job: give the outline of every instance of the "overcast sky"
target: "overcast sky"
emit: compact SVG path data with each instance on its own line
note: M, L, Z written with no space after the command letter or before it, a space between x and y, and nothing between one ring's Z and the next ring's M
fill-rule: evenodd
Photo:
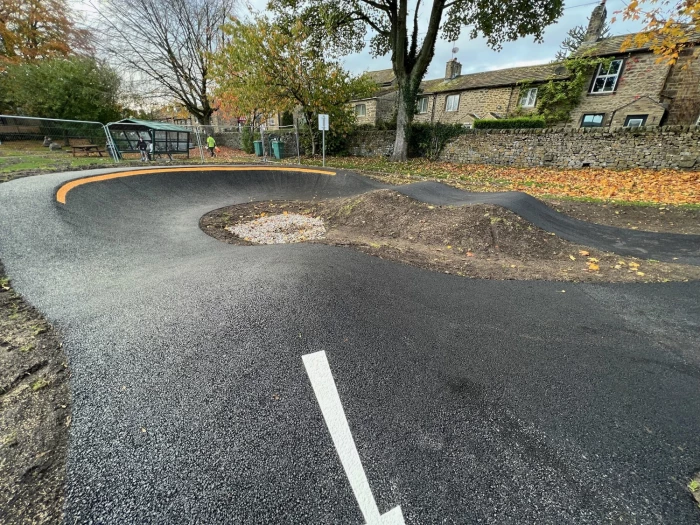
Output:
M550 26L545 31L543 43L535 43L531 37L504 44L500 52L492 51L483 39L470 40L467 35L468 31L462 31L462 35L455 45L459 50L455 55L462 64L462 74L545 63L551 61L568 31L577 25L587 26L587 20L598 1L584 0L566 0L564 13L557 23ZM347 56L344 61L346 67L351 73L359 74L365 71L391 68L390 56L374 58L366 51L362 53ZM438 39L435 55L424 79L440 78L444 75L446 62L451 58L452 43ZM610 26L613 35L625 34L639 31L642 26L640 22L629 21L624 23L618 20ZM608 23L615 13L624 7L624 0L607 0ZM89 17L92 10L87 3L79 0L70 0L73 6L84 13ZM255 10L264 11L268 0L247 0ZM422 11L423 17L422 29L427 26L427 13ZM247 8L241 7L240 15L244 18L247 13Z
M455 55L462 64L462 74L513 67L546 63L552 60L568 30L578 25L587 26L587 19L598 2L589 0L566 0L564 13L557 23L547 27L542 44L535 43L531 37L504 44L501 52L492 51L483 39L470 40L465 30L455 46L460 50ZM345 58L345 67L350 71L357 74L370 70L389 69L391 65L389 56L374 58L366 51L359 54L354 54ZM434 58L424 79L440 78L444 75L446 62L451 58L452 43L438 40ZM617 35L635 32L641 29L641 23L616 21L611 27L612 34ZM621 10L624 6L623 0L607 0L608 23L616 11ZM264 10L267 0L251 0L254 9ZM423 29L427 26L427 19L423 19Z

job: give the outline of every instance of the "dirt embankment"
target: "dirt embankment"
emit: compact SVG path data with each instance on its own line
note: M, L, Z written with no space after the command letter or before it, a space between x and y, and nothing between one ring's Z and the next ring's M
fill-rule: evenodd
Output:
M61 521L64 493L65 464L70 416L70 402L67 367L58 334L37 311L26 304L11 288L0 264L0 523L7 525L37 523L57 523Z
M478 205L458 207L427 205L390 190L379 190L356 197L315 202L279 201L248 203L217 210L202 217L200 225L205 232L223 241L238 244L253 244L227 231L227 227L268 215L294 212L323 218L327 231L326 238L314 242L351 247L372 255L436 271L477 278L500 279L608 282L659 282L700 279L700 267L636 259L573 244L535 226L505 208L492 205Z

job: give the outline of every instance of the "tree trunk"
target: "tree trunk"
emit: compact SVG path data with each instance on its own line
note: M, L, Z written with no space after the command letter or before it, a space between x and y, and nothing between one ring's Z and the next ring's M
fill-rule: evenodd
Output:
M391 158L392 161L404 161L407 159L408 145L408 140L411 124L413 117L413 111L410 111L408 105L410 102L406 100L406 91L404 86L399 85L397 96L396 136L393 151Z
M312 148L311 155L313 156L315 155L316 147L316 143L314 134L312 129L310 127L309 130L311 146L311 150Z
M312 112L304 112L307 123L310 138L311 146L311 155L314 156L316 151L316 137L314 131L313 125L314 121L313 120L313 116L314 116Z

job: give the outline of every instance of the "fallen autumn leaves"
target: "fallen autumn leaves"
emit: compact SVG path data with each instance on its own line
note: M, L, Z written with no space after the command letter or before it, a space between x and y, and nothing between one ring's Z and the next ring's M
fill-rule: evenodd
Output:
M700 204L700 173L671 170L648 170L644 169L614 170L605 168L559 169L542 167L532 168L521 168L489 165L457 164L442 162L432 162L425 159L412 159L405 162L391 162L383 158L345 157L336 157L326 160L329 166L397 176L401 178L434 178L458 187L475 191L523 191L535 196L566 197L638 202L659 203L677 205ZM305 159L306 163L316 163L312 160Z

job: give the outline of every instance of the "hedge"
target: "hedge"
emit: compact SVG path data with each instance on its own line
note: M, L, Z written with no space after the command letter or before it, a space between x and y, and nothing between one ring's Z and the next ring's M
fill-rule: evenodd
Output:
M495 119L478 119L474 120L474 129L505 129L528 128L545 128L545 120L540 117L515 117L517 118Z

